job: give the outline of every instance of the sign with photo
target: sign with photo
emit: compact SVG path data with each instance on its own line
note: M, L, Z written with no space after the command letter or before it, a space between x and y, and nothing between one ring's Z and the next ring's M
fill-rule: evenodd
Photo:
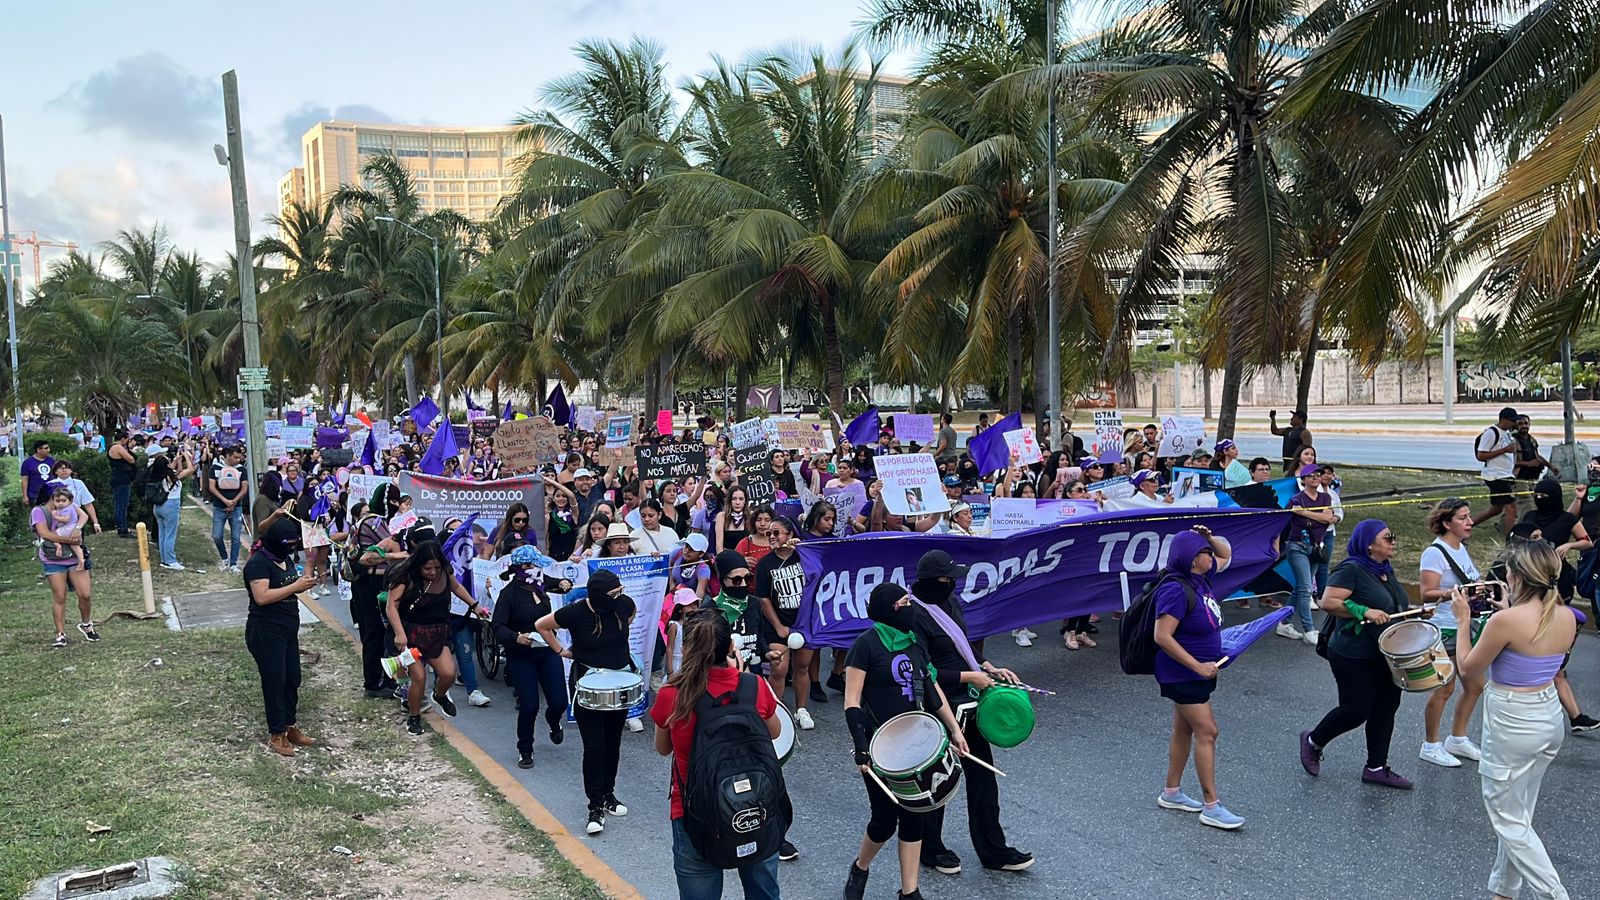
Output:
M883 483L881 498L889 512L902 516L941 513L949 511L950 503L944 492L936 463L931 454L918 453L881 456L875 460L876 474Z
M1034 428L1030 426L1025 426L1018 430L1006 432L1004 437L1010 451L1016 455L1016 465L1027 466L1042 460L1042 455Z
M576 415L576 426L578 430L588 432L595 431L598 418L598 411L596 407L590 406L579 406Z
M629 415L609 416L607 421L605 446L610 449L614 449L628 446L632 441L633 431L635 422L633 416Z
M693 443L665 443L656 445L641 445L636 450L638 465L637 477L641 479L674 479L692 476L699 476L705 474L707 457L704 445Z
M1188 467L1175 467L1173 471L1172 492L1176 498L1181 499L1193 495L1213 491L1224 490L1224 471L1215 469Z

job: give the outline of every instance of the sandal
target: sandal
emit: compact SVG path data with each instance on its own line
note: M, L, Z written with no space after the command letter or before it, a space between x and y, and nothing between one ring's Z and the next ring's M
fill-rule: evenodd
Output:
M1263 597L1261 600L1261 604L1264 608L1271 609L1277 609L1282 608L1283 604L1279 601L1273 598Z

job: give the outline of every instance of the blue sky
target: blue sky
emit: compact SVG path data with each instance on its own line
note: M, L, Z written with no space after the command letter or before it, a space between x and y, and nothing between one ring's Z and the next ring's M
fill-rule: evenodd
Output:
M565 3L476 0L455 4L398 0L381 4L334 0L279 0L270 4L176 2L128 3L89 0L75 3L33 3L22 16L13 11L0 59L12 230L93 246L125 228L162 223L178 246L219 264L233 245L226 170L216 164L210 146L225 140L220 91L220 73L235 68L240 79L253 226L259 235L263 216L276 212L275 183L298 156L299 136L310 122L332 117L457 125L503 124L520 110L536 105L540 86L576 68L570 49L580 39L645 37L662 45L674 85L709 68L713 53L735 61L758 51L810 45L834 52L851 37L862 14L859 0L810 0L774 3L727 0L577 0ZM891 57L887 70L905 73L912 60L904 54Z

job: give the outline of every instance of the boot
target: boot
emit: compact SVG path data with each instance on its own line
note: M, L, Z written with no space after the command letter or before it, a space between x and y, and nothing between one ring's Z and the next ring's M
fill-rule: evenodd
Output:
M289 740L287 734L271 734L267 743L268 748L284 756L293 756L296 750Z
M308 747L316 745L316 741L299 730L297 726L292 725L288 727L285 735L289 743L296 747Z

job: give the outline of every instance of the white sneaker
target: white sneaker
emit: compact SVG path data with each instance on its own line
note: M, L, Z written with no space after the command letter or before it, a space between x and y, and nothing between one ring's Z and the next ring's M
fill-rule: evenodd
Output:
M644 731L642 720L638 718L629 718L626 722L626 727L629 732L638 733Z
M183 571L187 569L182 563L175 563L169 564L162 562L159 567L166 569L177 571Z
M1423 742L1418 758L1439 766L1452 768L1461 766L1461 761L1447 752L1442 744Z
M1275 633L1279 636L1294 640L1301 640L1303 637L1303 633L1297 629L1294 625L1286 621L1279 624L1275 629Z
M238 564L234 564L228 567L232 573L242 573L242 566Z
M491 702L491 698L481 692L481 690L474 690L469 694L468 701L469 705L475 707L484 707L489 706Z
M1020 647L1030 647L1033 645L1027 631L1023 629L1019 629L1012 632L1016 645Z
M1302 633L1302 639L1306 643L1314 646L1317 644L1319 637L1319 633L1315 628Z
M1030 640L1039 638L1038 634L1027 627L1020 629Z
M1453 756L1476 761L1482 761L1481 750L1467 737L1448 736L1443 743L1444 749Z
M324 597L329 597L331 592L330 589L326 587L321 587L318 592L319 596ZM473 704L476 705L486 705L484 704Z
M807 709L799 707L794 716L797 727L802 730L811 730L815 727L815 723Z

